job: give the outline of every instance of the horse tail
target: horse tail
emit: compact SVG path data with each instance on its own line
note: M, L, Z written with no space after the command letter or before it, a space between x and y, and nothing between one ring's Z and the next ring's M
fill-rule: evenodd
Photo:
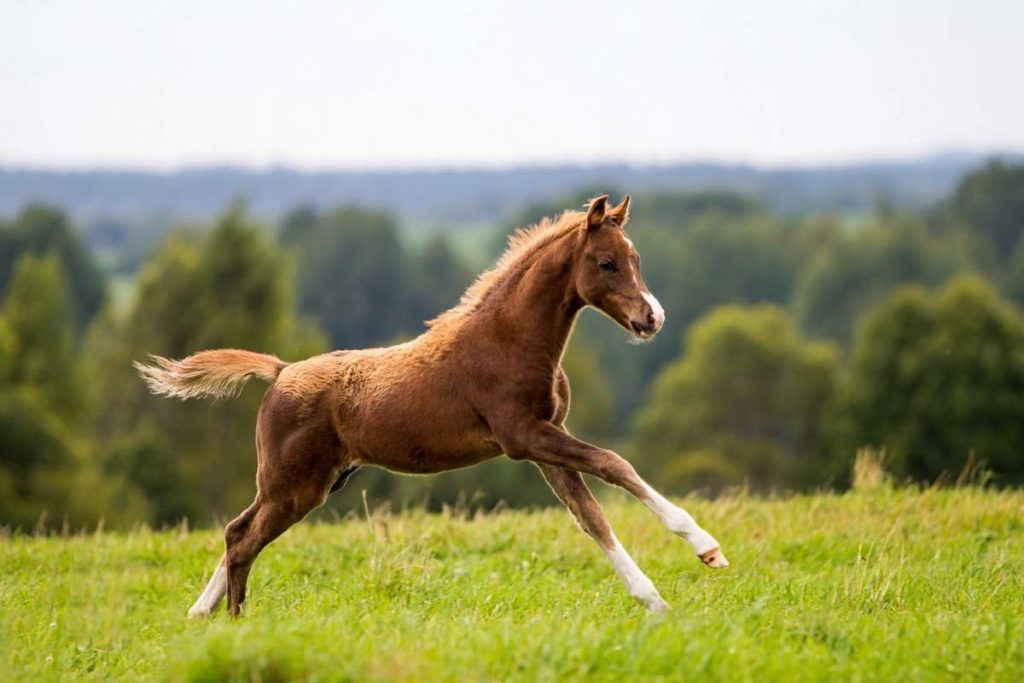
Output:
M273 383L288 364L274 356L236 349L221 349L200 352L180 360L172 360L151 354L149 363L134 362L133 365L152 393L186 400L191 398L210 397L217 399L236 397L250 378L254 376Z

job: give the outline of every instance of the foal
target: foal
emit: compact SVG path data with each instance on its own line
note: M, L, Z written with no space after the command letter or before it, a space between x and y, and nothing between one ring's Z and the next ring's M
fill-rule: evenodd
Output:
M611 208L605 195L590 201L586 212L570 212L516 233L495 268L481 275L456 306L428 323L429 329L413 341L387 348L337 351L289 364L273 356L238 350L207 350L177 361L154 357L152 364L135 364L152 392L181 398L234 396L252 375L272 383L262 402L256 425L257 491L254 502L225 528L226 552L189 616L208 616L227 593L229 613L240 615L251 565L264 547L322 503L362 464L400 472L426 474L470 466L503 453L513 460L532 460L583 530L595 539L633 596L654 612L668 609L667 603L618 541L580 473L588 473L625 489L645 504L673 532L685 539L708 567L725 567L728 563L716 540L687 513L654 490L616 453L575 439L562 427L569 409L570 386L559 363L576 318L583 306L594 306L640 340L653 337L664 324L664 312L641 278L639 256L624 230L629 214L629 197Z

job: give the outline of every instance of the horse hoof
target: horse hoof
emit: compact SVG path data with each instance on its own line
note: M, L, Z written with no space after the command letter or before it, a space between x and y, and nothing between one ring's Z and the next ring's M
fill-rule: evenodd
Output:
M723 568L729 566L729 563L720 548L716 547L706 552L699 556L702 562L707 566L711 568Z
M201 619L208 618L212 616L213 611L209 609L203 609L191 608L187 615L188 619Z
M671 610L671 606L659 597L657 598L646 602L646 606L649 611L653 613L664 613Z

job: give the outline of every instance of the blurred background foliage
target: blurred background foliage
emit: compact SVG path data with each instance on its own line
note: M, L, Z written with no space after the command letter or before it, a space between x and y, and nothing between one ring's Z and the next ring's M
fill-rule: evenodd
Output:
M998 484L1024 483L1024 174L1024 166L994 161L966 175L947 196L924 207L896 207L882 197L869 212L783 211L741 191L652 191L635 196L630 232L641 253L646 280L669 312L666 327L654 342L638 348L600 314L584 312L564 360L573 390L569 427L578 436L621 450L651 482L672 494L745 486L759 492L844 487L858 447L884 449L895 477L926 483L960 470L969 457L987 463ZM249 386L238 401L183 403L149 396L130 365L150 353L179 357L207 348L243 347L295 360L328 350L394 343L419 334L423 322L455 303L464 287L499 254L508 231L617 189L588 183L560 198L522 203L489 228L409 230L402 218L377 207L303 204L272 218L261 218L236 201L212 221L183 222L156 216L134 231L109 218L78 226L57 206L31 204L0 222L0 524L19 528L192 523L204 526L233 516L252 499L255 462L252 431L263 387ZM404 477L365 468L328 504L326 515L360 508L362 491L373 504L547 505L555 501L532 465L501 460L434 477Z

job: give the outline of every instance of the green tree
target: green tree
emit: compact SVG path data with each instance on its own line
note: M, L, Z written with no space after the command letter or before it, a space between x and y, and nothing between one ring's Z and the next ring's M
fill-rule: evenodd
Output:
M778 307L765 305L749 307L731 305L714 310L691 327L684 356L665 367L656 380L650 400L636 418L633 433L634 462L664 486L674 489L702 486L718 487L746 482L760 489L776 487L802 487L825 483L830 472L828 429L835 391L837 352L833 345L803 340L789 316Z
M984 167L966 176L959 184L949 201L947 207L954 220L964 223L974 233L980 235L990 244L996 259L1006 260L1022 242L1021 237L1024 232L1024 164L1008 164L994 159Z
M789 299L793 278L793 270L787 248L788 236L786 227L776 220L765 215L740 217L716 212L696 217L682 234L664 230L647 230L640 223L632 231L643 258L644 273L649 285L670 313L664 333L673 340L678 340L691 324L713 308L728 303L784 303ZM670 345L660 344L650 354L653 371L673 356Z
M690 224L699 219L715 218L719 220L728 219L734 222L740 222L745 218L764 213L764 207L749 196L726 190L707 190L694 192L657 192L643 196L642 201L638 202L634 214L634 219L645 225L666 227L677 230Z
M1024 440L1024 320L1018 310L1001 298L987 282L977 277L960 277L933 295L915 286L898 291L870 312L860 325L852 353L850 376L844 390L843 456L849 457L857 447L868 445L887 450L894 473L918 480L931 480L945 472L957 474L972 453L1008 482L1024 482L1024 459L1020 450Z
M408 323L412 333L417 331L422 321L431 319L457 303L462 293L472 282L473 276L458 257L449 240L443 233L438 233L430 238L421 250L413 256L409 296L411 302L412 314Z
M6 385L0 385L0 524L21 528L32 528L45 512L56 516L58 523L62 515L67 513L66 498L70 492L63 485L69 472L74 469L75 461L69 438L57 420L47 414L30 398Z
M793 311L802 328L810 334L829 338L845 343L851 339L856 322L865 311L897 287L910 283L938 284L954 274L970 268L970 261L954 235L931 236L920 222L900 216L887 222L877 222L854 233L832 233L813 253L808 264L801 270L793 292Z
M1004 279L1003 286L1005 292L1010 297L1020 306L1024 306L1024 240L1019 244L1008 265Z
M113 523L133 518L140 510L140 502L131 490L122 490L119 477L101 481L96 466L89 460L84 428L89 406L91 379L83 369L74 341L73 319L68 314L70 303L60 261L55 254L39 258L28 251L19 259L0 312L0 524L23 528L62 525L65 520L74 528L93 525L103 518Z
M284 244L295 249L298 262L298 293L300 309L318 320L334 346L340 348L359 348L387 342L398 336L412 334L422 329L421 320L410 322L412 284L409 265L393 217L387 213L346 206L311 221L309 214L292 214L281 231Z
M321 218L314 206L304 204L296 207L287 213L283 218L279 227L278 238L283 245L291 247L303 244L315 230Z
M61 269L68 284L70 294L68 315L74 320L76 330L82 331L102 305L105 296L103 279L91 256L82 244L64 213L55 208L44 205L28 205L11 223L0 222L0 294L6 290L14 273L15 265L24 254L33 254L39 256L54 254L61 264Z
M58 258L54 254L39 258L28 252L19 259L0 312L3 322L3 333L6 359L0 363L3 373L0 377L0 385L16 390L31 398L41 409L69 424L78 419L86 408L85 384L75 347L68 291Z
M608 376L600 364L600 358L595 347L591 341L580 335L574 335L564 355L563 368L568 376L571 388L570 410L567 420L567 426L575 434L586 440L597 441L612 437L614 433L615 397Z

